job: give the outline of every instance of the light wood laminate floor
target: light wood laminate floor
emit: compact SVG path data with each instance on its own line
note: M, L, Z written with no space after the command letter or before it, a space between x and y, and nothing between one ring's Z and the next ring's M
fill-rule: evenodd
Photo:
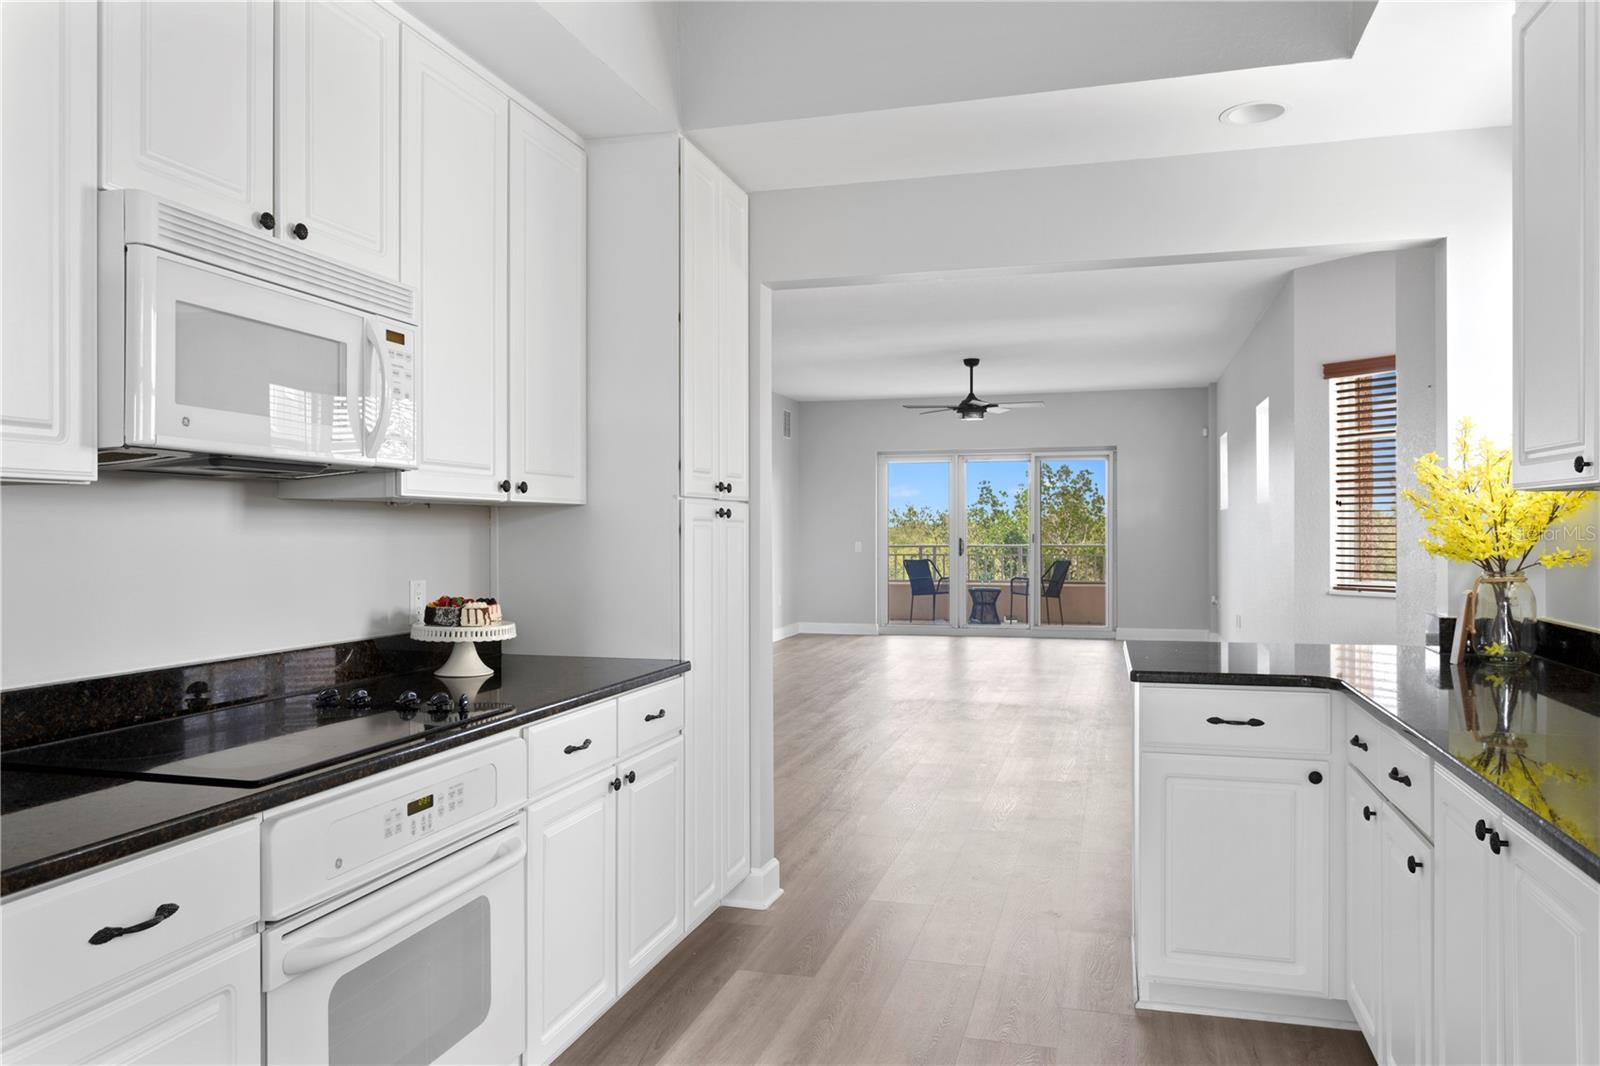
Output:
M1362 1037L1352 1032L1132 1010L1130 963L1131 693L1119 643L1107 641L1000 638L799 636L775 646L775 829L784 895L765 913L722 908L697 929L566 1052L562 1064L747 1063L1371 1063Z

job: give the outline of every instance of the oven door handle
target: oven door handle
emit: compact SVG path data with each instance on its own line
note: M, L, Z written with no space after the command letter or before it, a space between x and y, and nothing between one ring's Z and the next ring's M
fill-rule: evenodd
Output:
M340 937L312 940L289 951L283 958L282 971L286 976L298 976L358 953L388 936L520 864L526 856L526 845L520 837L498 851L496 856L473 872L440 890L375 922L360 930Z
M374 318L366 317L363 322L367 341L372 345L378 360L381 380L379 386L379 405L375 424L365 444L364 453L367 457L376 459L387 435L392 414L391 389L392 370L388 347L381 334ZM364 368L370 366L370 360L363 359Z

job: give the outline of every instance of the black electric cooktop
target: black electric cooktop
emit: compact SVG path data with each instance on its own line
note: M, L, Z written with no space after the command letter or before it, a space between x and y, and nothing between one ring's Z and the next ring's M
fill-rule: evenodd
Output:
M409 687L391 682L368 691L354 687L188 714L10 751L0 758L0 767L138 780L256 788L399 744L420 736L515 711L511 703L476 701L464 691L449 692L443 681L429 675L405 679Z

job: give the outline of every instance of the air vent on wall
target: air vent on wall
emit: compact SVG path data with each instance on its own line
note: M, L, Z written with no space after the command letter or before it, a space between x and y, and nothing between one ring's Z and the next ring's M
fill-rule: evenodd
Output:
M784 409L782 419L782 429L783 437L787 439L792 437L791 411Z

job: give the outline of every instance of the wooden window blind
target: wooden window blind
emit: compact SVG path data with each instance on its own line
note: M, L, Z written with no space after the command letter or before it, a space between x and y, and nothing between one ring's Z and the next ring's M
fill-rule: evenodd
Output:
M1324 365L1324 378L1329 381L1333 429L1332 486L1333 539L1332 588L1339 591L1393 593L1396 587L1397 519L1397 379L1393 355Z

